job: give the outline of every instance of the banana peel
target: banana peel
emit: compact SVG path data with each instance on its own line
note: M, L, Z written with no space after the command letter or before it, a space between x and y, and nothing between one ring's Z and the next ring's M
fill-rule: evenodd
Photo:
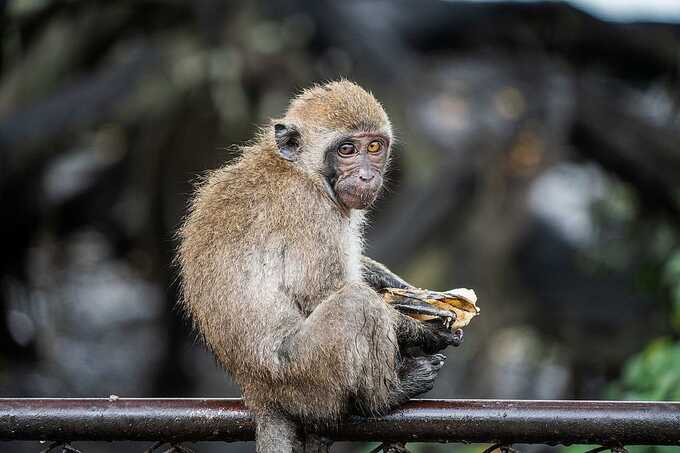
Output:
M473 290L465 288L459 288L443 292L417 288L385 288L382 293L383 299L396 309L418 320L425 321L440 318L448 328L455 329L467 326L472 319L479 314L480 310L476 305L477 297Z

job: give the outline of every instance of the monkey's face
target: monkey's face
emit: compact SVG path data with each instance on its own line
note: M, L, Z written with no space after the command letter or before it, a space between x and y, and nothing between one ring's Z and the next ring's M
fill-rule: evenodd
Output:
M280 157L292 163L314 179L321 177L326 192L341 209L365 209L374 202L382 186L384 173L389 157L391 137L391 124L380 103L370 94L357 85L344 79L306 90L292 100L284 118L273 124L274 143Z
M373 203L379 193L383 183L383 174L388 160L390 141L388 136L377 133L366 133L362 132L345 136L334 142L326 152L326 162L328 167L327 178L338 200L346 207L350 209L365 209Z

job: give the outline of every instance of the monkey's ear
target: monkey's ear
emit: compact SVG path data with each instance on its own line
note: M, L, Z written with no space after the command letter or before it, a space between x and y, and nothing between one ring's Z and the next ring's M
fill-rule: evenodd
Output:
M281 123L275 123L274 128L275 140L280 154L283 159L293 162L297 160L299 156L301 144L301 136L297 128L293 125L288 125Z

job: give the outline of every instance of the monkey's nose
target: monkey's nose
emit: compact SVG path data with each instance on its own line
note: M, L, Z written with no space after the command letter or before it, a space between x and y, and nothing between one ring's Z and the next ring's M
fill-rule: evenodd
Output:
M368 172L364 173L365 172L360 172L359 175L360 180L364 182L370 182L374 177L375 176L372 172Z

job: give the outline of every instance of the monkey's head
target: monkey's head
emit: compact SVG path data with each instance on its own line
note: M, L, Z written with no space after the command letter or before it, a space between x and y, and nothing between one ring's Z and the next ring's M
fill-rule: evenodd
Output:
M384 174L389 160L392 131L390 122L380 103L369 93L354 83L343 80L308 89L292 100L284 118L273 123L273 130L277 151L280 157L299 167L309 175L321 181L332 199L346 209L365 209L374 202L383 184Z

